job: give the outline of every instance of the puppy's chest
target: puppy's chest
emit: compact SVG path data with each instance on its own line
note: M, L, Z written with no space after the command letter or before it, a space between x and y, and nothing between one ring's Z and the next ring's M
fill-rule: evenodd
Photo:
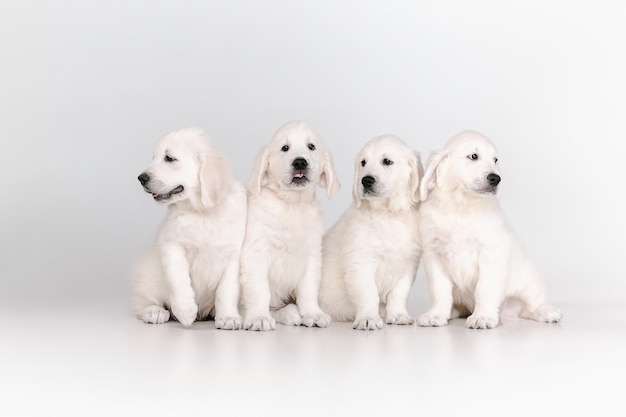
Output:
M192 214L177 217L165 225L164 233L168 238L176 241L190 249L203 250L209 249L229 243L228 236L238 232L239 225L229 224L223 219L216 217L209 217Z
M461 287L471 285L475 280L478 273L479 256L483 248L483 243L476 238L476 234L469 229L458 224L450 224L449 227L438 229L437 235L432 236L428 244L430 249L438 255L441 261L442 266L450 276L455 283Z
M370 244L386 263L393 263L408 259L419 259L421 248L419 243L417 231L418 229L416 224L395 223L391 222L373 230L369 237L375 237L376 241L371 241Z
M308 242L318 240L323 232L323 220L320 212L317 207L311 207L306 204L301 206L287 207L276 213L273 219L265 225L267 235L279 249L297 252L302 246L306 246Z
M301 260L315 250L319 250L323 228L322 219L312 218L305 220L296 216L294 217L285 219L276 232L271 240L278 253Z

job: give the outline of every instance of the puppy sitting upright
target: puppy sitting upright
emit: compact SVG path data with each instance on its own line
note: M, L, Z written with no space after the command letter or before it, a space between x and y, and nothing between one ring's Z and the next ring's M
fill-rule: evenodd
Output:
M240 252L245 231L246 213L246 195L244 187L232 174L227 160L198 129L183 129L164 136L155 146L153 162L138 178L143 187L157 202L167 205L167 215L157 235L155 244L144 253L137 263L133 275L133 305L138 317L148 323L162 323L168 321L171 313L183 326L189 326L197 319L213 316L218 329L240 329L242 324L238 309Z
M424 249L423 260L428 281L432 305L428 311L420 316L417 321L420 326L444 326L450 318L467 315L466 327L482 329L496 327L499 323L500 309L506 299L515 299L518 307L520 316L542 322L558 322L561 317L560 311L547 303L546 292L541 277L525 254L520 243L506 223L498 200L501 179L495 147L491 141L479 133L468 131L457 135L450 140L442 151L434 152L429 158L421 187L420 227Z
M259 155L249 181L249 199L248 220L241 261L242 305L244 309L244 328L250 330L273 330L277 321L284 324L327 327L331 318L319 308L318 297L321 269L321 241L324 229L321 207L315 196L316 185L326 188L328 199L339 189L331 157L311 127L304 122L295 121L283 125Z
M419 156L406 146L402 140L394 136L378 136L368 142L356 157L353 190L353 203L323 238L323 268L320 292L320 306L337 321L353 320L353 329L371 330L383 328L383 321L379 315L381 309L387 324L413 324L407 309L407 300L416 276L421 253L418 232L419 185L423 171Z

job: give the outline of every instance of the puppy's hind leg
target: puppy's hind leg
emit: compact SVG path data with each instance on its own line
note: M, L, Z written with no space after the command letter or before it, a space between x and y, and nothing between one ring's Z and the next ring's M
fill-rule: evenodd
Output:
M288 304L287 305L276 310L270 310L272 316L276 321L285 325L298 326L302 324L302 320L296 304Z
M547 303L546 289L542 279L541 275L532 262L525 258L515 270L512 278L514 282L524 283L510 296L518 300L521 307L519 313L519 317L546 323L558 323L562 317L561 310Z
M454 304L451 311L450 319L463 318L467 318L471 313L469 309L465 306L461 304Z
M541 283L535 283L527 288L521 293L516 298L522 302L522 307L519 317L545 323L556 323L560 321L562 317L562 313L558 308L547 303L546 298L545 289Z
M137 316L142 320L147 323L156 324L161 324L169 321L170 317L170 313L166 309L161 306L155 305L150 305L137 311Z

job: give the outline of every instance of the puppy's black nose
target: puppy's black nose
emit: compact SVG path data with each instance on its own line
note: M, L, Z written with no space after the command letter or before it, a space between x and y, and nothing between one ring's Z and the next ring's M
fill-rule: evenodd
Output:
M294 168L298 170L303 170L307 168L308 164L308 162L303 158L296 158L292 163L293 168Z
M501 179L502 178L498 175L494 173L490 173L489 175L488 173L487 179L490 185L495 186L496 186L500 183Z
M138 176L138 179L141 184L141 185L145 185L150 179L150 176L146 173L144 172Z
M362 178L361 182L363 186L367 189L371 188L373 186L376 181L374 177L370 176L366 176Z

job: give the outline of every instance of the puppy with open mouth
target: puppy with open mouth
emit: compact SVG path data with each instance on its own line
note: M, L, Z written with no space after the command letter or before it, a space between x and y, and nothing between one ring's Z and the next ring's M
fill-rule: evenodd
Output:
M270 142L259 154L248 183L249 195L248 219L241 261L242 306L244 311L244 328L250 330L274 330L276 321L285 324L324 327L328 326L331 318L321 310L318 304L318 295L321 271L321 241L324 227L320 204L316 199L316 189L318 185L326 190L329 199L339 188L331 157L316 133L309 125L301 121L294 121L286 124L277 131Z
M143 188L159 203L167 206L167 214L158 232L155 243L139 258L133 273L133 304L137 316L145 322L157 324L168 321L171 315L186 327L198 319L213 318L218 329L241 329L242 321L238 310L239 294L239 272L240 252L245 230L247 199L244 187L233 174L227 159L199 129L183 129L167 134L157 142L151 164L138 178Z

